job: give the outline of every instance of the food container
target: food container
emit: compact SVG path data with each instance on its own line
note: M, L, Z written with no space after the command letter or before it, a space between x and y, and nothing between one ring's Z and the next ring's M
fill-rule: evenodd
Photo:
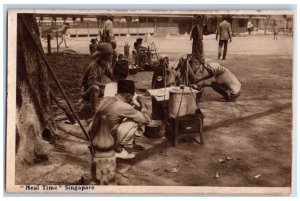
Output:
M197 104L195 99L198 91L188 88L190 87L180 86L170 90L169 99L169 115L174 118L175 118L191 114L195 114L197 109Z
M163 122L159 120L152 120L150 124L145 126L145 130L144 135L145 136L149 138L160 138L164 136L165 130Z
M137 74L138 70L139 72L139 67L132 64L130 65L129 66L129 73L130 75L134 75Z

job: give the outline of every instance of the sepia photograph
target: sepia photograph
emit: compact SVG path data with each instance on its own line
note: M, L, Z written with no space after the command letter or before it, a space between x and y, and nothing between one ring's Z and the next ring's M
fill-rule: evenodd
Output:
M290 195L292 187L293 111L294 31L294 12L290 10L119 10L104 10L10 9L8 14L7 81L6 190L11 192L34 193L116 193L237 194Z

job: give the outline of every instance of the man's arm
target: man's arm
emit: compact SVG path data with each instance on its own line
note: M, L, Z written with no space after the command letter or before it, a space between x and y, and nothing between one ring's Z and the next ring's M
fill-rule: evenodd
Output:
M212 78L214 75L213 71L212 71L209 69L207 69L208 75L203 77L195 82L198 83L204 80Z
M212 78L213 76L214 75L210 74L206 76L205 76L202 78L196 81L196 83L198 83L204 80Z
M192 24L190 35L190 40L194 39L193 38L193 31L195 26L193 25Z
M97 64L92 64L95 66L92 66L89 74L88 81L88 85L89 87L93 85L97 85L101 87L103 87L106 85L102 83L98 81L97 82L98 72L98 66L95 65Z
M218 26L216 32L216 40L218 40L218 37L220 33L220 26Z
M186 65L186 66L188 74L188 78L189 80L192 84L196 82L198 79L198 78L194 72L189 64Z
M145 105L145 103L143 103L139 102L141 107L141 112L140 112L132 107L132 106L126 103L124 103L124 105L120 111L121 116L132 120L135 122L139 123L146 124L146 125L150 123L150 114Z
M230 43L232 41L231 32L231 24L229 22L228 36L229 34Z
M113 80L114 76L113 75L113 66L108 66L105 71L105 75L111 80Z

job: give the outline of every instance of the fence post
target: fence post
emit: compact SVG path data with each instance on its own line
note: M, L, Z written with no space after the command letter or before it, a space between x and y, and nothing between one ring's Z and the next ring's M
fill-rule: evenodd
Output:
M88 19L87 21L87 25L88 37L89 39L90 36L89 23Z
M57 48L57 52L59 52L59 46L58 39L58 35L56 31L56 36Z

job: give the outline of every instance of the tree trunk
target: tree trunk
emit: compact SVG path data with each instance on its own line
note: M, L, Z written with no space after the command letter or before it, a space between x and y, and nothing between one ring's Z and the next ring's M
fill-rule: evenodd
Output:
M43 137L49 139L54 134L55 128L53 117L51 112L47 69L34 43L37 43L41 49L41 46L39 29L35 19L32 14L18 14L17 29L17 69L16 110L16 136L16 163L23 163L32 164L39 156L47 154L52 147L47 141L43 140ZM34 37L35 42L31 40L30 34ZM29 29L30 33L29 33L26 27Z

